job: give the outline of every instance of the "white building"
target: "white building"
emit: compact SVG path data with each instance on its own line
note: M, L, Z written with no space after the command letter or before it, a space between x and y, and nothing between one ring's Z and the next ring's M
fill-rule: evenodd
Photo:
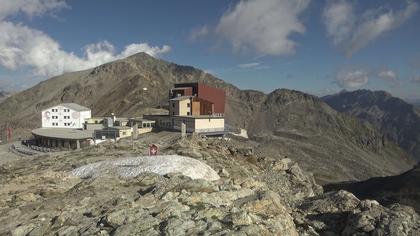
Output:
M64 103L49 108L42 111L42 128L65 128L82 129L86 119L91 118L91 111L89 108L73 103Z

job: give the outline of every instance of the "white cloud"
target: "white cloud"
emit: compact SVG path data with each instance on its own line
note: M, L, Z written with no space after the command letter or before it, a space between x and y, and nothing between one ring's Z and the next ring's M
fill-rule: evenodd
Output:
M378 77L383 80L387 82L393 83L397 83L398 81L398 77L397 73L389 69L383 69L378 72Z
M67 8L68 6L64 0L0 0L0 20L4 20L8 16L13 15L19 12L23 12L25 14L30 17L43 15L48 12L59 10L63 8Z
M252 68L260 66L260 63L259 62L255 62L253 63L239 64L238 67L243 69L248 68Z
M290 37L292 34L297 33L303 34L305 31L305 27L299 19L299 15L307 8L310 0L266 0L262 1L254 0L242 0L233 8L228 10L221 18L214 32L219 36L230 41L236 51L249 50L255 50L257 53L271 55L286 55L294 53L297 45Z
M80 57L73 53L64 51L61 47L60 44L44 33L26 26L5 21L0 23L0 52L0 64L9 69L15 69L27 66L32 67L37 75L48 76L58 75L67 72L87 69L101 64L132 55L139 52L145 52L155 57L170 51L170 47L166 45L162 47L154 47L150 46L146 43L128 45L122 52L116 53L113 45L106 41L95 44L87 45L84 51L84 56Z
M41 15L53 10L60 9L67 6L64 1L56 0L26 0L8 1L0 0L0 65L11 70L27 67L33 68L35 74L41 76L52 76L61 74L67 72L82 70L94 67L104 63L123 58L140 52L144 52L156 57L168 52L171 50L170 46L165 45L161 47L151 46L146 43L136 43L127 45L123 51L117 53L113 45L106 41L88 45L84 49L84 56L78 56L71 52L67 52L62 49L59 43L43 32L23 25L4 20L9 16L21 11L30 16Z
M193 41L197 40L206 36L210 33L210 29L209 26L205 25L204 26L194 29L190 32L189 40Z
M338 85L342 88L349 89L356 89L360 88L364 86L368 83L369 79L369 74L366 70L360 69L343 69L345 70L340 70L336 75L336 81Z
M408 0L405 8L398 10L387 10L383 7L376 10L367 10L362 14L356 15L353 5L346 0L340 0L338 1L329 1L325 9L323 14L328 36L332 39L333 43L348 56L350 56L360 49L365 47L370 43L385 33L394 29L400 26L414 15L417 11L419 7L417 3L411 0Z
M252 71L259 70L269 69L271 68L270 66L262 65L261 63L257 62L251 62L253 63L249 63L241 64L237 65L238 68L242 70Z

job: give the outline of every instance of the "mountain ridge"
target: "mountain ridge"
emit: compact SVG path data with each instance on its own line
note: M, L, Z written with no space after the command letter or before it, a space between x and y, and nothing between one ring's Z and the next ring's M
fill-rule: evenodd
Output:
M250 137L262 143L257 149L279 157L289 156L295 158L306 170L313 170L317 179L322 182L338 182L348 180L363 180L371 177L398 174L411 168L412 163L404 152L394 145L384 140L380 133L355 118L337 112L317 97L294 90L278 89L268 94L253 90L242 90L203 71L190 66L184 66L158 59L143 53L83 71L69 73L44 81L33 87L9 98L0 104L0 125L9 124L17 134L23 134L40 125L40 113L43 108L62 102L75 102L91 108L94 116L108 115L113 112L121 116L139 116L143 114L164 112L167 105L167 91L177 82L201 82L226 90L226 123L234 127L247 129ZM334 166L336 173L327 172L322 168L326 165Z
M412 105L399 98L395 97L388 93L383 91L355 90L357 91L340 93L333 95L323 97L322 99L332 107L340 112L355 116L362 120L369 122L382 131L387 137L389 139L399 144L404 149L418 159L420 159L420 117L417 109Z

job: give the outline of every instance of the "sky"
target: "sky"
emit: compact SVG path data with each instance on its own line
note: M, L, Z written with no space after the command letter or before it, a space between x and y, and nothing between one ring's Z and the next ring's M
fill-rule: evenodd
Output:
M366 89L387 91L394 95L407 99L420 99L420 0L316 0L211 0L206 1L186 0L169 1L161 0L148 1L126 0L117 1L109 0L0 0L0 89L17 91L26 89L43 80L68 72L82 70L141 52L179 64L197 67L242 89L255 89L268 93L278 88L294 89L320 96L347 90Z

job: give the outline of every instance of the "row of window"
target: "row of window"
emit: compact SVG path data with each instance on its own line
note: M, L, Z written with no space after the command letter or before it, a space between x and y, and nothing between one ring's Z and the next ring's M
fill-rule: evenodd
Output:
M52 116L52 119L58 119L58 116ZM70 116L64 116L64 119L70 119Z
M58 112L58 109L57 108L53 108L52 111L53 112ZM64 109L64 112L70 112L70 109Z
M60 124L58 122L54 122L53 121L52 126L57 126ZM64 123L64 126L71 126L71 123Z

